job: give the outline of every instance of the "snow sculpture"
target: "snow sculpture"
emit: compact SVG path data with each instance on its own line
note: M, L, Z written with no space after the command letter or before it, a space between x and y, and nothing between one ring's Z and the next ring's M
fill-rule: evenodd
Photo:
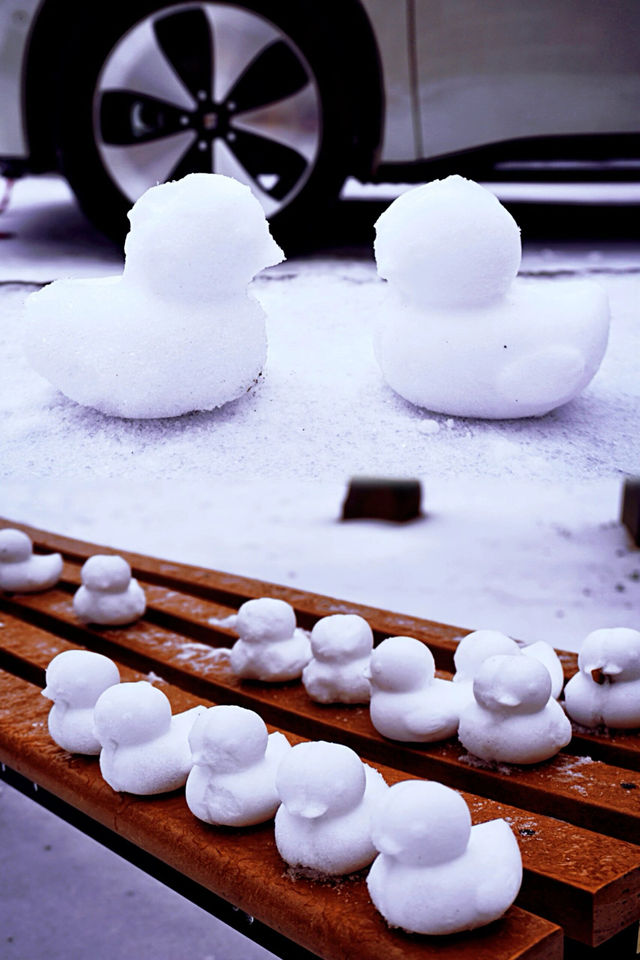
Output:
M73 610L82 622L103 625L125 625L133 622L144 614L146 607L145 595L137 580L131 577L131 568L125 559L116 555L94 555L85 562L81 570L82 585L76 592L73 599Z
M26 593L45 590L56 584L62 574L63 560L59 553L44 555L33 554L32 540L25 532L15 529L7 528L0 531L0 590L9 592Z
M276 784L282 803L275 816L275 840L280 855L290 865L320 875L343 875L362 869L372 861L376 852L371 839L370 824L372 811L388 789L382 775L361 761L355 752L341 744L317 741L297 744L285 757L278 770Z
M107 689L97 700L94 711L95 730L101 745L100 768L103 778L113 790L140 795L153 795L174 790L184 786L192 766L192 756L188 738L194 722L206 708L201 705L172 716L169 700L163 692L146 681L119 683Z
M571 740L571 725L559 704L551 696L551 677L543 664L531 657L504 655L496 655L487 659L478 670L473 683L474 700L461 709L458 736L464 747L472 754L485 760L517 764L534 764L552 757Z
M627 628L609 628L594 631L585 638L578 656L579 671L570 679L565 688L565 710L573 720L586 727L604 726L622 729L640 728L640 631Z
M61 747L71 753L99 755L101 747L94 726L94 707L100 695L107 689L120 681L119 672L115 663L107 657L91 651L78 649L63 651L52 659L46 670L46 687L41 691L43 696L53 701L48 717L48 729L53 740Z
M312 655L308 635L296 626L295 612L288 602L273 598L258 598L244 602L238 610L235 627L240 637L231 649L230 660L232 671L241 678L275 682L281 682L299 678Z
M246 287L259 271L284 259L282 252L270 235L262 208L247 186L222 175L198 173L148 189L130 211L131 229L125 243L126 262L122 276L88 280L59 280L28 297L26 313L26 354L36 370L71 399L107 414L128 418L174 417L195 410L210 410L241 396L259 379L266 360L265 314Z
M312 658L303 671L302 680L307 692L312 699L322 703L367 703L370 698L369 682L365 676L373 644L373 635L370 626L362 617L352 614L337 614L322 618L314 626L311 632L311 646Z
M278 732L268 734L266 725L256 712L234 705L221 705L209 708L195 721L189 737L193 758L193 766L186 782L186 801L193 814L204 822L234 827L243 827L263 822L273 817L280 803L275 783L278 765L291 748L285 736Z
M518 225L490 191L457 175L417 187L397 198L378 220L375 253L380 274L389 283L374 339L375 351L385 379L394 390L413 404L444 414L493 419L541 416L572 399L586 387L597 371L606 348L610 320L606 292L590 281L530 281L515 278L522 258Z
M491 656L500 654L507 655L524 655L533 657L541 662L548 669L552 682L552 696L557 699L561 694L564 682L563 668L557 654L551 645L543 641L539 641L526 645L520 645L502 632L491 630L479 630L471 633L461 639L454 654L455 673L452 680L459 685L459 689L466 702L473 700L473 680L482 663Z
M369 676L371 687L370 717L375 729L384 736L394 740L409 742L434 742L453 736L458 728L459 712L459 695L457 687L450 681L435 678L435 665L432 653L424 643L412 637L393 637L384 640L373 652L370 659Z
M412 780L392 785L374 813L372 828L373 842L380 852L369 872L367 884L372 901L390 926L421 934L443 935L476 928L499 918L515 900L522 881L522 862L517 842L506 821L499 819L472 826L468 806L456 791L435 782Z

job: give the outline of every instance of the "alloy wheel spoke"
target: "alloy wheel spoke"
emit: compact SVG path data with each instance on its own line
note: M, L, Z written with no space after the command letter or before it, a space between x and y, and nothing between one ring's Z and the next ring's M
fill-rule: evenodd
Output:
M302 90L290 97L254 110L239 113L234 116L232 126L234 131L243 130L287 146L301 154L309 164L315 160L319 147L321 121L317 93L313 85L310 81Z
M253 180L259 184L261 189L273 199L281 201L293 190L304 175L307 168L306 160L299 152L277 142L255 134L238 130L232 144L231 149L239 162L247 171Z
M145 142L129 146L120 146L102 145L101 149L108 171L123 193L133 203L150 187L167 180L195 141L196 132L187 130L165 138L149 140Z
M280 204L269 195L255 178L251 176L247 170L239 161L237 157L222 140L215 140L213 150L213 168L215 172L229 176L250 187L250 188L261 204L267 217L269 217L279 209Z
M166 179L171 180L178 180L191 173L197 172L202 173L211 173L213 168L212 151L212 146L210 142L196 140L187 152L184 153L179 162L175 165Z
M309 83L309 77L303 65L290 47L283 40L276 40L263 50L247 67L228 94L228 98L235 103L239 112L256 109L295 95Z
M153 29L151 20L146 20L124 36L111 55L100 74L98 84L98 91L127 89L170 104L178 108L189 111L196 107L196 102L182 82L160 48Z
M154 20L154 30L157 41L164 55L186 88L196 97L204 92L208 98L212 95L213 59L212 35L209 21L202 8L189 8Z

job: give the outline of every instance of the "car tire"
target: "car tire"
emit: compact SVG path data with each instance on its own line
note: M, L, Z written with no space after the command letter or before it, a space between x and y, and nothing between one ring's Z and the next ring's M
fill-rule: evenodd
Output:
M120 242L126 233L128 208L150 185L197 171L227 173L249 184L263 204L276 238L290 247L312 243L315 218L324 217L353 168L356 132L366 114L353 97L354 42L331 23L331 4L295 3L279 0L239 2L134 0L121 5L83 4L78 7L62 68L62 95L56 135L60 166L86 214L100 229ZM364 141L374 145L378 115Z

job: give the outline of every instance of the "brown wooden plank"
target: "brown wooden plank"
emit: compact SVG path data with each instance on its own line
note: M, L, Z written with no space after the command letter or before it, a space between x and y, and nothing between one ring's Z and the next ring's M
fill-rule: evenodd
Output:
M212 625L211 620L223 620L236 612L237 608L212 602L177 590L143 582L149 605L147 619L161 626L215 647L231 645L236 638L234 630L219 623ZM576 725L569 749L573 754L587 756L617 766L640 771L640 733L636 731L588 731ZM64 568L62 586L72 592L80 585L80 562L67 562ZM575 654L559 650L566 676L571 677L577 668L577 658ZM439 668L438 675L444 678L449 678L453 675L449 669ZM390 632L398 633L405 627L404 620ZM377 640L383 639L385 634L378 631ZM249 597L238 596L238 604ZM359 612L355 604L348 612ZM388 630L394 626L393 622L386 622ZM444 656L442 649L440 655L441 662Z
M555 922L562 922L568 936L593 946L600 944L640 918L640 847L579 828L539 813L534 814L463 791L475 823L502 816L510 823L519 840L525 873L519 904ZM44 670L54 655L64 651L78 646L10 616L4 615L0 638L0 666L40 686L44 686ZM164 685L162 686L184 710L194 702L192 697ZM407 778L408 773L377 765L388 783ZM122 679L140 679L143 675L121 666ZM282 730L292 740L297 739L287 730Z
M213 647L230 646L237 637L233 630L221 623L211 624L211 620L221 621L235 613L237 608L216 603L175 590L142 581L148 600L147 620ZM640 772L640 733L636 731L590 731L575 725L572 741L568 748L572 754L586 756L620 767ZM73 593L80 583L80 562L66 562L60 587ZM565 651L557 651L562 659L566 675L571 676L576 667L576 656ZM452 672L439 667L438 675L444 678L451 678ZM358 612L356 605L347 612ZM396 633L404 626L398 623ZM382 640L384 635L379 633L377 639ZM247 598L237 597L239 603Z
M245 599L267 595L285 599L295 607L301 627L310 627L319 617L342 612L355 612L366 618L380 638L391 635L397 629L416 636L432 645L439 667L450 670L457 639L471 630L379 610L371 607L290 588L267 582L150 557L136 553L112 548L54 534L0 517L0 528L9 526L24 530L40 550L61 552L65 559L81 563L89 556L96 553L119 554L128 560L136 576L148 583L157 584L231 608L237 608Z
M321 616L334 612L354 612L366 617L372 624L377 642L390 634L409 633L430 644L440 671L451 670L457 640L469 630L404 616L268 583L155 559L52 534L0 518L0 526L17 526L36 538L36 546L45 550L59 549L70 559L65 568L65 581L69 588L80 583L79 567L90 554L97 552L120 553L128 558L138 576L155 576L157 582L145 582L150 604L149 618L161 625L215 646L229 644L234 636L232 630L208 625L209 618L223 618L235 612L240 604L251 597L265 595L278 596L297 606L298 621L309 628ZM640 734L636 732L606 731L591 732L576 727L571 746L574 753L640 772ZM210 575L220 587L203 593L219 596L224 603L186 593L190 582L195 583L200 593L204 574ZM571 652L558 650L567 679L577 670L577 655ZM158 585L168 577L172 590ZM229 593L230 578L235 589Z
M391 932L370 902L362 878L331 885L289 876L276 850L271 824L235 832L203 824L191 815L180 792L153 799L116 795L101 778L95 758L70 757L54 745L46 732L47 705L38 694L38 688L4 672L0 672L0 760L30 779L210 890L327 960L342 960L347 956L364 960L430 960L436 958L487 960L559 960L563 952L560 928L518 907L512 907L503 919L474 934L432 939ZM178 700L187 696L178 691Z
M80 564L93 553L117 553L127 558L136 575L150 583L160 584L235 609L246 599L266 595L287 599L296 609L300 626L310 627L319 617L342 612L358 613L370 622L377 639L395 634L408 634L424 640L432 647L438 668L452 670L453 657L459 638L472 631L474 627L459 627L371 607L250 578L138 554L67 537L4 518L0 518L0 529L7 526L18 528L27 532L38 549L46 551L55 550L61 552L65 558ZM567 678L577 670L577 655L569 651L558 650Z
M365 758L424 777L437 779L451 786L534 811L544 809L549 815L632 842L640 842L640 773L565 753L533 768L513 767L496 769L469 756L456 740L435 744L406 744L401 746L380 736L372 726L367 707L324 706L311 701L300 683L273 685L237 680L227 663L218 658L217 651L142 619L128 628L92 628L79 624L72 611L69 593L55 589L43 593L0 598L0 608L78 643L89 646L144 672L151 670L196 695L219 702L237 702L258 711L269 723L295 731L305 737L343 740Z

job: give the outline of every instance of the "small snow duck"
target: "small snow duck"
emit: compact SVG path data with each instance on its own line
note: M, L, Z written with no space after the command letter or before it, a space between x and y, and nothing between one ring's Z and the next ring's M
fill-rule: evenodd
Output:
M552 696L557 699L562 692L564 677L562 665L553 647L544 641L539 641L523 646L501 632L493 630L479 630L469 634L461 639L454 653L455 672L452 680L457 684L466 701L470 702L473 697L473 680L482 663L492 655L522 655L531 656L540 661L549 671L552 681Z
M406 780L391 786L374 813L372 825L373 841L379 853L368 874L367 885L373 903L391 927L399 927L409 932L431 935L445 935L472 929L489 923L502 916L516 898L522 881L522 862L517 842L507 823L499 819L472 826L468 808L462 797L454 790L432 781Z
M589 634L585 639L578 655L579 671L568 682L565 688L565 708L572 720L586 727L604 726L621 729L640 728L640 631L622 627L599 629Z
M197 706L172 717L170 702L163 692L146 681L119 683L109 688L99 697L94 710L95 729L102 748L100 754L100 768L103 778L114 790L139 795L154 795L178 789L185 784L193 762L188 739L192 726L205 707Z
M291 605L280 599L263 597L247 601L240 606L236 619L235 629L239 637L231 649L230 662L233 672L239 677L270 682L282 682L299 678L311 655L311 648L307 633L296 627L295 613Z
M46 670L46 685L42 692L43 696L53 701L48 717L48 729L53 740L61 747L71 753L99 755L101 748L94 726L94 707L100 695L108 688L120 682L119 672L115 663L107 657L92 651L78 649L63 651L52 659Z
M311 630L311 644L312 658L303 671L302 681L308 694L312 699L322 703L368 703L370 698L370 684L365 676L373 645L373 634L368 622L358 615L350 614L337 614L321 618Z
M283 759L278 769L276 784L282 803L275 816L275 840L279 853L287 863L303 872L321 876L339 876L360 870L372 862L376 852L371 839L371 814L388 788L380 773L361 761L354 751L342 744L315 741L296 744Z
M63 565L62 556L58 553L42 555L33 553L33 546L30 537L23 531L11 528L0 529L0 590L8 592L27 593L46 590L55 585L61 576Z
M460 698L458 689L452 682L435 677L435 665L432 653L425 644L415 638L399 636L385 639L372 653L368 673L371 685L370 717L373 725L380 734L393 740L408 742L432 742L447 739L455 734L458 727Z
M275 732L269 735L265 724L256 712L234 705L218 705L210 708L199 716L193 726L189 738L194 763L186 782L186 802L193 814L207 823L236 827L242 827L261 823L273 817L281 801L275 786L277 768L291 747L283 733Z
M145 595L137 580L132 578L130 566L124 558L116 555L94 555L87 560L81 570L82 585L75 594L73 600L73 609L79 619L86 623L92 623L100 625L124 625L132 623L144 614L146 607Z
M534 764L552 757L571 740L571 724L558 703L551 696L551 677L543 664L533 658L504 655L496 655L487 659L478 670L473 683L474 700L461 709L458 736L464 747L472 754L487 761L517 764Z

